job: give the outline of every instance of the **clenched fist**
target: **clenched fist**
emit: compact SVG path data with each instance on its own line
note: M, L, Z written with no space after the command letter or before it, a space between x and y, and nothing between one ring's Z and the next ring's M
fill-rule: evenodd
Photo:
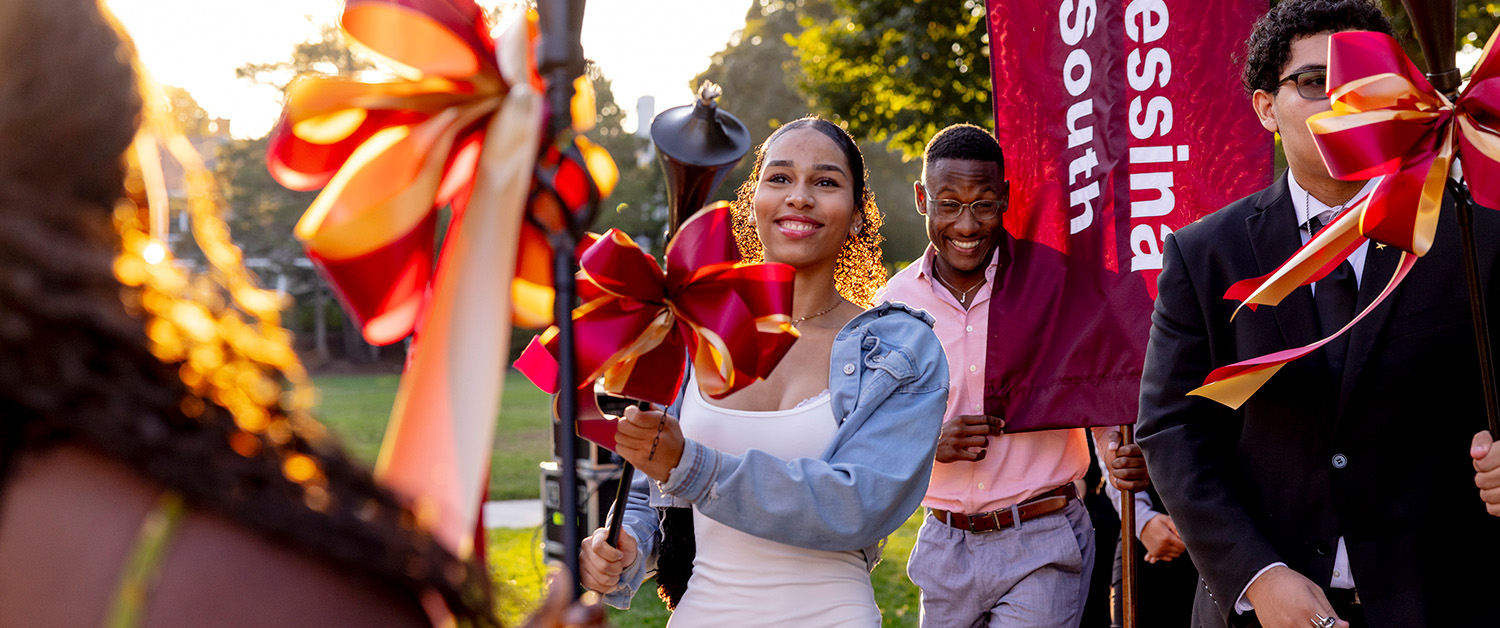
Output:
M989 437L1003 434L1004 421L1000 418L981 415L961 415L944 424L941 431L935 458L937 462L944 463L963 461L978 461L984 459Z
M636 540L628 531L622 530L619 538L620 548L611 547L607 541L608 529L602 527L595 530L593 534L582 542L580 556L580 568L583 586L590 590L605 594L615 589L623 572L634 564L637 559L638 552Z

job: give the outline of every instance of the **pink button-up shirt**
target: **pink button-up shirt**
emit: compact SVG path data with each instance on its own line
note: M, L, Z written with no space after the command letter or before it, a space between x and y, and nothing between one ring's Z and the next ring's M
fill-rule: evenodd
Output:
M1083 477L1090 461L1084 428L1008 434L989 438L985 458L975 462L936 463L923 506L972 515L1005 508ZM965 311L950 291L933 278L931 267L936 251L930 244L921 258L891 278L876 300L902 302L928 312L935 320L934 330L945 350L950 369L950 396L943 423L955 420L957 416L982 414L990 297L997 270L996 259L993 255L985 273L986 283L977 290L969 309ZM996 333L1029 333L1025 330L1000 330Z

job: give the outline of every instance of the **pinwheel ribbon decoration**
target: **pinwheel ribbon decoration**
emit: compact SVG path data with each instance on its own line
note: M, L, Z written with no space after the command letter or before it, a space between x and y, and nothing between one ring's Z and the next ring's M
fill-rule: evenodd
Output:
M1283 365L1309 353L1351 328L1395 290L1419 257L1426 254L1432 245L1444 192L1454 160L1460 158L1471 195L1479 205L1500 208L1500 79L1500 62L1494 51L1496 36L1491 37L1477 61L1470 82L1454 102L1435 90L1391 36L1372 32L1342 32L1330 36L1328 78L1332 110L1311 116L1307 122L1330 174L1340 179L1354 181L1383 177L1366 197L1330 224L1269 275L1235 283L1224 297L1242 301L1241 308L1277 304L1294 290L1323 278L1369 239L1403 251L1396 270L1378 297L1334 335L1306 346L1274 353L1214 369L1201 387L1191 392L1237 408Z
M499 406L512 321L537 328L552 322L550 230L578 228L613 185L617 174L607 153L573 133L562 144L542 135L548 112L533 53L539 36L534 14L518 19L496 39L483 10L471 0L346 0L339 22L348 40L394 70L396 75L301 77L289 87L285 112L268 149L268 169L281 184L300 190L323 189L296 227L296 235L371 343L388 344L415 334L376 468L377 478L410 501L419 523L460 557L470 554ZM586 79L579 77L580 97L573 101L573 120L591 121L593 104ZM435 243L440 207L453 207L440 253Z
M666 249L666 270L621 231L610 230L586 249L580 261L579 288L582 304L572 312L577 340L579 394L592 396L596 379L609 393L665 405L675 400L690 356L702 389L713 397L725 396L767 376L799 336L791 322L793 268L782 264L742 264L732 236L729 207L721 202L704 209L684 223ZM515 364L534 384L550 393L557 393L556 327L534 340ZM579 433L613 449L613 421L580 418ZM591 400L579 408L598 408Z

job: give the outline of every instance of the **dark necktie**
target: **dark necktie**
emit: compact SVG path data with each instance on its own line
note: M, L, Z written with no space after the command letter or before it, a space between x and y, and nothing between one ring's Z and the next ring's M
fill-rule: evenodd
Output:
M1357 282L1350 262L1345 260L1325 277L1317 281L1314 297L1318 313L1320 330L1323 337L1329 336L1348 324L1354 314L1358 290ZM1325 344L1323 348L1331 372L1338 376L1342 373L1349 343L1347 333ZM1308 222L1311 233L1315 236L1324 225L1318 217L1314 216Z

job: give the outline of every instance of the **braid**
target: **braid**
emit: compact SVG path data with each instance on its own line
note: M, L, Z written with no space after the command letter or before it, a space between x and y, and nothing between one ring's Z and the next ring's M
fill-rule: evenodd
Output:
M660 517L660 540L655 577L658 584L657 593L669 611L673 611L686 592L688 583L691 578L696 551L695 526L691 507L666 507L657 509Z
M212 213L217 203L199 181L193 195L195 232L209 257L225 252L211 276L190 277L170 264L146 264L140 254L145 242L141 203L123 197L139 183L127 180L123 158L143 112L129 43L95 0L0 0L0 103L0 199L0 497L19 457L62 442L77 443L122 463L203 510L220 513L255 532L395 590L440 593L454 613L473 626L498 625L489 597L488 574L480 564L458 560L421 529L411 511L303 416L302 371L275 320L274 308L255 309L265 295L244 282L236 248L213 240L223 227Z
M177 493L199 508L219 512L259 533L401 590L437 590L454 609L470 609L474 619L491 617L482 567L457 561L417 527L414 516L326 437L290 426L280 447L270 441L278 436L270 430L245 454L241 430L228 410L192 394L178 376L182 363L168 364L150 353L143 323L121 303L138 299L140 290L123 287L113 276L109 260L83 255L69 263L58 262L55 250L89 251L98 247L79 240L90 230L60 231L22 213L5 213L0 222L0 384L6 429L0 442L0 481L20 452L62 441L82 443ZM288 463L305 455L323 475L323 486L307 485L288 477ZM27 278L43 275L37 269L47 268L48 285ZM273 417L286 417L283 407L267 408Z

